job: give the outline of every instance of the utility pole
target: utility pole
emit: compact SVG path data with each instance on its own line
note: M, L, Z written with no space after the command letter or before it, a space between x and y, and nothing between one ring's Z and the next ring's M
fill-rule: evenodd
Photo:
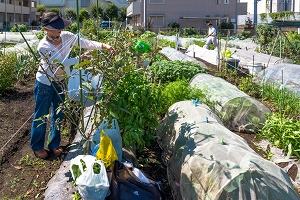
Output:
M147 0L144 0L144 15L143 16L144 20L143 18L144 24L144 30L146 30L146 4Z
M254 28L257 24L257 2L261 0L254 0L254 20L253 22Z

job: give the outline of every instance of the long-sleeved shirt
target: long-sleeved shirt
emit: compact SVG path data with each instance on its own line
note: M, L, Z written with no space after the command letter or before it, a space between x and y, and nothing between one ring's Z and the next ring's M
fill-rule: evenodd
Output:
M41 64L36 74L36 78L39 82L50 86L52 81L60 81L64 79L65 75L70 75L70 66L78 64L79 60L78 58L68 58L71 50L73 46L78 46L78 39L77 41L78 36L70 32L66 31L62 31L60 35L62 40L59 45L54 45L49 42L46 38L46 36L41 40L39 44L37 49L41 56L42 57ZM102 50L102 43L88 40L84 39L80 39L80 47L90 50Z
M212 36L216 36L216 30L214 26L211 26L208 30L208 35Z

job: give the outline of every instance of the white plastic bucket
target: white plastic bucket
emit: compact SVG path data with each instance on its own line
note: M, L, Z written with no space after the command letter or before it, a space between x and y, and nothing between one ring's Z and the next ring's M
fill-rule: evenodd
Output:
M261 70L262 72L262 63L258 63L248 62L247 65L248 71L249 69L249 74L253 74L252 75L259 73Z

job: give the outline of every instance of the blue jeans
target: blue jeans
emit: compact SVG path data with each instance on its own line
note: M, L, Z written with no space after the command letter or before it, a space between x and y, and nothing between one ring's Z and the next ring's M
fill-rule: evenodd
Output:
M60 128L60 123L64 116L63 112L61 111L57 114L57 109L60 103L63 103L65 99L65 95L62 93L62 89L58 84L54 82L49 86L36 81L34 92L35 102L35 107L31 130L30 146L33 151L38 151L44 149L45 139L46 135L46 131L47 119L41 120L46 117L44 116L49 114L50 106L51 108L50 131L47 142L48 149L52 150L59 147L61 139Z

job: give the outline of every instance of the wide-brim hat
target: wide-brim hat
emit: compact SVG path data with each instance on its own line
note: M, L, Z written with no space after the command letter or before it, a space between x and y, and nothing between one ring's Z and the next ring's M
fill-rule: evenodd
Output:
M54 15L53 17L46 21L47 22L42 23L42 26L50 30L61 30L70 25L71 23L71 21L66 19L61 18L59 15Z

